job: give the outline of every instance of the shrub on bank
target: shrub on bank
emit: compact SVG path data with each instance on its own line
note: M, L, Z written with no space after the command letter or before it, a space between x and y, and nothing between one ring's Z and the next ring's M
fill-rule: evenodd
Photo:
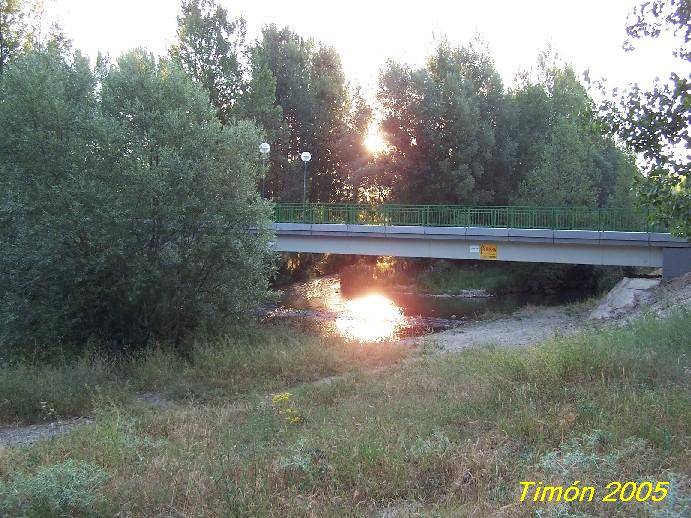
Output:
M15 348L68 344L83 345L92 337L118 348L158 341L178 344L198 329L216 330L253 312L266 292L271 263L265 222L269 220L270 206L255 192L259 169L254 152L262 137L254 123L234 120L224 127L218 122L206 94L173 64L140 50L129 52L97 78L79 54L68 57L52 50L28 52L17 59L0 82L0 240L0 357Z

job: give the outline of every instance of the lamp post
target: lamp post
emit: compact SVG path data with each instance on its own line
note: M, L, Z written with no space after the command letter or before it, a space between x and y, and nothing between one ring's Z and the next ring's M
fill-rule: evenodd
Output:
M270 151L270 145L265 142L259 145L259 151L262 156L262 163L263 167L262 176L262 196L265 196L265 189L266 167L266 161L268 154Z
M303 186L303 204L307 203L306 202L306 184L307 168L307 164L311 159L311 153L307 152L302 152L300 156L302 161L304 162Z

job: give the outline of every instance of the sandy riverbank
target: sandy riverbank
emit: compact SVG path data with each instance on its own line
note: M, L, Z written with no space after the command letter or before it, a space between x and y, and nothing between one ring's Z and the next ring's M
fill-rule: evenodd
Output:
M683 306L691 307L691 273L665 284L660 284L660 279L624 279L605 297L594 307L582 307L578 305L558 307L526 307L509 316L467 325L418 339L418 343L425 344L432 340L441 351L456 351L470 346L491 344L501 346L528 346L556 336L564 336L590 328L613 323L624 323L647 311L663 316L672 308Z

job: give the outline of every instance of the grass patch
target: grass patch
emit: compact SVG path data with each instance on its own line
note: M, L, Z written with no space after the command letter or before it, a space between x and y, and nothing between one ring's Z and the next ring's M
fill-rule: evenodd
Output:
M355 373L328 384L298 387L282 398L253 397L240 404L191 405L167 412L103 402L96 425L44 443L0 450L0 480L11 485L19 472L25 480L69 459L98 467L110 477L107 483L90 488L92 513L105 515L286 516L369 516L395 512L453 516L688 516L689 506L689 458L691 314L680 311L667 320L648 318L627 327L556 339L527 350L475 348L454 354L427 357L375 374ZM601 489L610 480L670 480L670 497L661 503L619 503L519 504L520 480L535 480L568 486L575 480ZM293 424L280 412L289 406L301 419ZM230 372L254 374L249 365ZM228 367L219 367L219 380Z
M414 282L421 292L434 294L443 293L459 293L464 290L473 289L482 289L492 292L500 292L512 284L513 278L509 270L500 267L482 268L482 269L470 266L464 267L459 267L447 262L441 261L432 268L418 272Z
M288 327L271 326L266 328L250 327L228 336L197 343L185 354L162 348L149 349L129 358L110 359L92 352L80 358L13 363L0 366L0 424L45 422L67 417L91 415L100 400L121 403L131 402L137 393L156 391L171 399L204 401L225 400L254 391L265 392L359 369L366 369L395 363L411 354L411 347L393 343L376 344L350 344L336 337L324 338Z
M120 380L116 374L119 369L116 363L91 354L71 360L56 360L49 362L26 362L0 365L0 423L26 423L52 421L63 417L87 415L92 411L94 400L106 395L112 400L123 401L132 396L127 383Z
M265 392L344 373L361 368L368 369L395 363L410 355L412 348L394 342L378 344L358 344L345 341L337 337L322 337L298 331L289 327L279 327L266 330L253 329L234 336L228 336L209 343L194 345L187 361L181 361L179 356L169 351L159 350L146 353L131 365L131 377L139 391L150 390L160 391L175 399L190 399L208 401L216 399L221 400L240 394L256 391Z

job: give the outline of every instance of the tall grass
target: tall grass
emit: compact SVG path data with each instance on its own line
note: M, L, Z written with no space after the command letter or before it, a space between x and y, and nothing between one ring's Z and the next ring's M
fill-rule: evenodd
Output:
M111 400L122 401L130 396L127 381L118 379L116 362L89 353L82 357L45 363L41 362L30 362L9 364L0 366L0 424L51 421L63 417L84 415L91 412L93 400L106 393Z
M68 458L101 468L111 480L94 490L92 510L97 514L139 516L165 515L224 516L375 516L379 515L504 516L688 516L689 506L689 459L691 314L680 311L667 320L648 318L626 328L606 330L550 341L529 350L476 348L453 354L421 358L402 367L371 374L356 373L329 383L294 388L287 404L302 418L292 425L268 397L247 398L242 405L192 405L164 412L109 403L100 410L96 425L48 442L0 451L0 480L11 486L19 474L26 478ZM569 485L575 480L601 489L610 480L670 480L672 496L660 503L519 503L522 479ZM230 373L253 373L248 366ZM228 373L220 366L216 374L220 379ZM226 361L211 355L210 363Z
M100 400L131 401L137 393L155 391L169 398L179 400L225 400L253 391L267 391L348 372L355 369L376 367L397 362L412 353L409 346L393 343L380 344L376 346L347 343L335 337L325 338L287 327L258 327L254 326L195 344L185 353L162 347L145 350L133 356L115 358L92 352L81 357L42 362L21 362L0 366L0 424L44 422L66 417L91 414L94 410L94 403Z
M392 342L377 345L346 342L336 337L322 337L301 332L289 327L279 327L267 330L254 329L214 340L210 343L198 344L192 347L188 361L181 361L178 355L166 350L158 349L144 354L133 363L130 370L132 379L138 389L160 391L173 398L203 400L222 399L255 390L268 391L340 374L356 369L371 368L394 363L410 355L410 347Z

